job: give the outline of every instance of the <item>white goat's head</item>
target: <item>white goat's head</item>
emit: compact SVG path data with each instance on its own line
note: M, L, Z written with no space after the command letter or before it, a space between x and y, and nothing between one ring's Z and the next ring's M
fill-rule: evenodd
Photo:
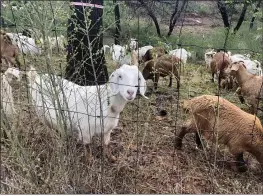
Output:
M146 91L146 82L142 75L143 74L139 71L137 66L132 66L125 64L113 72L110 76L109 80L111 89L113 94L115 95L119 93L126 101L132 101L135 99L137 92L139 86L139 91L142 96L147 99L149 99L144 95Z
M131 38L130 42L129 47L130 50L134 50L138 49L138 43L137 39Z

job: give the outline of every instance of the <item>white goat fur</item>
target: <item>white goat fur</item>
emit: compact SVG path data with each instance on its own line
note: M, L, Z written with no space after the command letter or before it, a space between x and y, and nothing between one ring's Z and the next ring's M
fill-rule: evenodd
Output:
M191 53L186 51L184 48L178 48L180 49L171 50L169 53L169 55L172 55L180 59L181 59L181 60L185 66L185 64L186 64L188 56L189 57L191 57Z
M30 54L32 55L37 54L41 54L41 50L36 44L35 40L26 36L21 35L21 33L15 34L17 33L6 33L11 39L13 44L18 46L20 52L21 52L25 54Z
M124 65L113 72L110 77L109 82L109 86L108 84L97 86L80 86L58 76L54 76L55 82L57 86L58 98L55 104L52 95L54 95L54 88L51 84L50 75L46 74L39 76L33 67L27 74L29 78L31 90L31 94L33 105L35 105L35 110L38 116L41 120L54 128L58 129L59 125L57 120L56 112L58 103L60 103L62 108L69 111L64 112L67 129L70 130L71 125L74 132L77 131L79 136L79 140L82 140L84 144L89 144L93 136L97 135L103 131L101 120L104 119L104 144L107 145L110 140L110 134L113 128L117 126L119 119L120 113L124 108L128 101L133 101L136 96L138 83L138 76L140 80L140 92L143 97L146 90L146 83L142 75L137 66ZM100 108L98 92L100 92L102 107L102 114ZM109 104L108 106L107 99L109 98ZM132 91L132 96L128 93ZM64 91L64 97L61 91Z
M12 81L14 75L19 81L19 71L16 69L12 68L8 68L3 75L2 73L1 76L1 104L3 111L8 119L13 119L13 117L16 112L14 105L13 94L12 92L12 88L9 83Z
M261 64L260 62L256 60L252 60L250 59L246 56L240 54L236 54L231 56L230 55L230 59L232 63L236 62L243 61L245 66L246 66L247 71L252 74L260 76L263 76L262 67L261 69Z
M153 49L153 46L149 45L145 46L144 46L140 48L135 51L137 56L138 56L138 52L139 54L139 59L137 60L142 60L142 58L148 50Z
M138 46L138 42L137 39L133 38L131 38L129 46L130 51L131 50L136 50Z
M121 61L122 57L123 59L126 53L126 45L125 47L118 45L113 44L110 49L110 51L112 54L112 60L117 61Z
M214 50L214 49L209 50L211 49L207 50L206 51L204 57L205 58L206 68L210 68L210 64L213 58L213 57L216 53Z
M62 35L61 35L57 37L49 37L48 35L47 39L49 48L51 51L57 48L61 51L63 51L65 48L65 37ZM40 38L40 42L43 48L44 42L43 38Z

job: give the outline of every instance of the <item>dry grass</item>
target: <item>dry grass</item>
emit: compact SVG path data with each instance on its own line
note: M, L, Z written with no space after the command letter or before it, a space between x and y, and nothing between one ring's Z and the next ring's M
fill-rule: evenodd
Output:
M262 180L259 165L253 157L245 156L249 163L249 171L241 175L230 169L228 162L232 160L231 156L223 147L217 155L217 163L213 166L214 154L215 149L208 146L206 149L207 157L203 151L195 149L194 137L190 135L185 138L183 150L175 150L173 142L175 137L173 133L178 133L181 124L185 117L181 110L177 111L177 93L172 89L167 88L168 84L163 79L160 83L159 91L164 94L152 95L148 101L138 97L132 104L128 104L122 113L118 129L112 133L111 144L114 153L118 158L117 163L109 163L106 159L102 159L100 151L100 138L94 138L93 155L94 159L90 166L85 161L85 151L76 148L75 141L71 137L64 139L54 130L48 128L38 120L31 108L27 106L28 102L25 85L14 84L16 100L22 103L16 107L20 109L19 118L8 131L10 139L9 146L1 144L1 193L18 194L47 194L102 193L142 193L146 194L157 193L180 193L203 194L207 193L228 194L258 194L263 192ZM180 91L180 100L203 94L213 94L217 92L216 85L209 82L210 77L205 68L199 65L190 65L185 69L185 73L182 77L182 85ZM37 69L45 72L46 64L40 56L34 60L27 60L26 64L32 63ZM240 104L233 92L222 91L220 94L233 102ZM57 57L53 64L59 74L60 64L65 66L65 57ZM160 104L169 114L163 118L157 115L157 110ZM115 68L109 67L110 72ZM176 112L178 117L176 122Z

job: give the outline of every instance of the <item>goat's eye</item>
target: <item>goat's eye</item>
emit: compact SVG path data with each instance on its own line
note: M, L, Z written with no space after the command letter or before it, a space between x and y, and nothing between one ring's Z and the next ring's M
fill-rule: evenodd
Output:
M119 76L120 80L122 77L120 74Z

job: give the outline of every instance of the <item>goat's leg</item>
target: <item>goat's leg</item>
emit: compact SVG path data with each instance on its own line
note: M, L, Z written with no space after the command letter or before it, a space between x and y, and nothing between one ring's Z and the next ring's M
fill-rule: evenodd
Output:
M246 103L245 102L245 100L241 92L241 88L239 86L235 93L237 94L239 99L242 104Z
M181 149L182 147L182 141L185 135L189 133L197 133L197 131L194 125L191 120L190 120L186 122L185 125L182 126L181 131L177 137L175 143L176 148Z
M112 153L111 148L109 144L110 142L110 138L112 130L108 131L108 132L104 134L104 152L106 156L110 162L114 162L118 159L116 157L112 155Z
M203 149L203 148L202 144L201 139L198 133L196 132L195 136L197 148L202 149Z
M234 156L236 160L235 165L238 171L241 172L245 172L247 171L247 167L245 162L243 158L243 152L239 149L235 148L237 147L231 146L229 148L230 151Z
M158 75L155 75L153 79L154 85L154 90L156 91L157 90L159 77Z
M171 87L172 85L172 76L170 76L170 79L168 87Z
M87 159L88 164L92 162L93 158L92 153L91 142L91 138L89 134L85 134L85 136L83 133L83 136L80 132L79 137L79 142L82 141L84 145L85 149L85 152L87 152L86 161Z
M214 73L212 72L211 76L212 76L211 80L213 84L214 82Z

